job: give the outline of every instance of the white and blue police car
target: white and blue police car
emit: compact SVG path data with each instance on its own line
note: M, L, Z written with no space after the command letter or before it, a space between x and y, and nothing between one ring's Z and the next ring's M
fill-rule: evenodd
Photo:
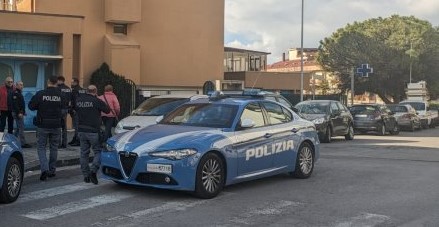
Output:
M224 186L250 180L288 172L299 178L307 178L311 176L315 163L319 157L319 140L314 124L302 118L282 104L261 98L214 96L209 99L198 99L182 105L167 115L162 119L158 119L158 124L134 130L123 134L119 134L109 139L102 154L102 172L104 178L112 180L117 183L168 189L191 191L201 198L212 198L218 195Z
M15 201L18 197L20 193L23 180L24 168L24 164L22 151L20 143L15 136L7 133L0 133L0 195L0 203L10 203Z

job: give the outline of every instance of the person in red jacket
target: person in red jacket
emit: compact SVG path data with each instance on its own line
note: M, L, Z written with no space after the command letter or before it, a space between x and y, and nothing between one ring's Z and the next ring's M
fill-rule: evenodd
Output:
M113 86L111 85L106 85L104 89L105 91L103 95L99 96L99 100L100 99L106 103L109 107L111 111L108 114L103 112L101 113L103 123L105 127L105 140L111 137L112 135L112 128L115 127L118 121L118 117L120 113L120 107L119 102L116 95L113 92Z
M4 85L0 87L0 132L4 132L6 125L6 118L8 121L8 133L12 134L13 132L13 125L14 121L12 113L13 107L13 94L15 90L13 78L8 76L5 80Z

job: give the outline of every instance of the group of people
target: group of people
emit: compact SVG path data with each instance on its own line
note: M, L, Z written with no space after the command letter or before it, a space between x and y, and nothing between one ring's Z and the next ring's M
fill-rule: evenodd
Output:
M97 173L100 167L100 155L102 147L102 142L112 136L112 128L117 122L120 111L120 106L117 98L113 91L112 85L106 85L104 94L98 97L96 85L89 85L85 90L79 86L79 81L76 77L72 80L71 89L66 85L64 76L50 76L47 81L47 88L38 92L33 96L28 104L28 108L33 111L37 111L36 115L32 121L37 128L37 151L40 163L40 167L41 171L40 180L43 181L56 176L56 167L58 148L67 148L67 129L66 124L67 115L70 114L75 132L73 139L68 144L72 146L80 146L80 160L81 168L84 178L84 182L98 184ZM25 102L22 94L23 82L18 82L14 85L12 77L7 77L5 81L5 85L0 87L0 130L4 133L7 118L8 120L8 133L13 133L13 121L17 121L17 135L20 139L23 147L31 147L25 141L23 132L24 126L25 106ZM95 154L91 166L89 164L89 156L92 149ZM47 142L49 145L49 160L47 160L46 151ZM105 127L104 134L100 134L102 124Z

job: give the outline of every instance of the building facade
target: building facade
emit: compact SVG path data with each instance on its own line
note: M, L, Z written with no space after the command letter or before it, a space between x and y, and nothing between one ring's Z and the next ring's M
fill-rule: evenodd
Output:
M68 0L0 0L0 83L7 76L13 76L15 80L22 80L25 85L25 98L27 102L35 92L44 88L47 77L53 75L64 75L69 84L72 77L78 77L83 84L88 84L91 74L105 61L114 72L134 81L137 85L153 89L176 89L189 90L200 89L206 80L223 79L224 0L215 1L195 0L178 1L174 0L78 0L74 1ZM31 125L32 118L28 117L25 125Z

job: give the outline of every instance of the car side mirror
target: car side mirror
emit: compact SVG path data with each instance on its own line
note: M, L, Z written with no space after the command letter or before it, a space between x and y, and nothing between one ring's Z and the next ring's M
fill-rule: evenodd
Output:
M245 129L254 127L255 126L255 122L253 120L249 119L243 119L241 123L241 127Z
M163 115L156 118L156 123L158 123L165 117Z
M416 112L416 115L419 115L419 112Z

